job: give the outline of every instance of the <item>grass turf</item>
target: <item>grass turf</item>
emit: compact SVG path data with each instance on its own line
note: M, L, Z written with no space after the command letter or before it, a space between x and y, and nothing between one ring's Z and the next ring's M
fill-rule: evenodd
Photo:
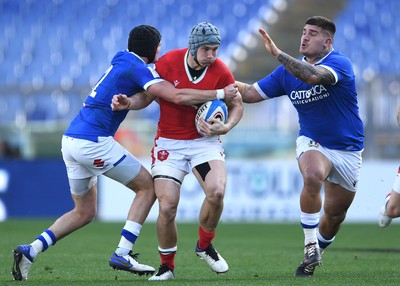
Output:
M386 229L381 229L375 224L356 224L344 223L334 243L323 255L324 263L323 267L317 269L313 278L293 278L294 270L302 260L303 244L303 235L299 224L220 223L214 245L224 257L231 268L227 273L219 275L212 272L206 264L195 255L194 248L197 238L197 224L178 223L179 238L178 251L175 261L175 281L159 282L147 281L147 276L137 276L124 272L112 270L108 264L108 260L119 242L121 229L124 223L107 223L95 221L60 241L40 256L32 266L26 285L145 285L159 283L166 285L319 285L399 285L398 266L400 255L398 240L400 233L399 225L395 224ZM12 281L11 271L12 261L12 249L19 244L29 243L53 222L48 220L9 220L0 224L0 286L17 284L22 282ZM157 268L160 263L157 248L156 226L152 223L146 223L143 228L140 236L134 248L134 252L140 252L139 261Z

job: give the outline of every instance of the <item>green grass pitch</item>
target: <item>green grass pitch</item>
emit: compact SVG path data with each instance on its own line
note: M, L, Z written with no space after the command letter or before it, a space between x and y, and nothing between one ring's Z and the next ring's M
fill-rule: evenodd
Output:
M175 280L164 282L147 281L147 276L137 276L124 272L112 270L108 264L108 260L119 242L121 229L124 223L107 223L95 221L60 241L40 256L32 266L28 281L24 282L13 281L11 276L12 256L11 251L18 244L29 243L53 222L48 220L10 220L0 223L0 286L9 285L107 285L146 285L160 283L164 285L361 285L400 285L399 267L400 259L400 226L395 223L386 229L381 229L375 224L366 224L344 223L334 243L323 255L324 265L317 269L313 278L293 278L294 270L302 260L303 244L303 235L300 225L295 223L280 224L254 223L220 223L214 243L217 250L224 256L230 267L227 273L219 275L212 272L206 264L195 255L194 248L197 238L197 224L182 223L178 224L179 240L176 258ZM134 252L140 252L139 261L153 266L157 269L160 262L157 249L156 227L154 223L146 223L143 228L140 236L134 248Z

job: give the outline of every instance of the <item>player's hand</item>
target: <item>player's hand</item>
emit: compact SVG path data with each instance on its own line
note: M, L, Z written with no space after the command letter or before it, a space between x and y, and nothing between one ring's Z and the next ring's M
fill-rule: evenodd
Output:
M278 57L281 53L281 52L277 47L268 34L264 28L259 28L259 33L260 33L262 37L266 48L269 53L275 57Z
M199 130L202 135L206 137L208 137L216 135L222 135L227 133L227 129L224 123L220 120L216 118L210 118L207 123L204 119L205 118L200 118L199 123Z
M130 101L130 99L124 94L117 94L113 96L111 104L111 107L113 111L118 111L125 110L129 107Z
M238 84L237 86L236 82L225 87L224 90L225 97L224 98L225 100L229 100L233 99L237 97L238 88Z

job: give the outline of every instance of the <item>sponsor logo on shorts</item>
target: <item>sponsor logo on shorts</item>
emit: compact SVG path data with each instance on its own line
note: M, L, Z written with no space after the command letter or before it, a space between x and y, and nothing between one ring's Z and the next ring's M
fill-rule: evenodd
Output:
M167 159L169 155L169 152L165 150L162 150L158 151L157 155L157 159L160 161L163 161Z
M93 162L93 164L94 166L99 168L104 167L105 163L102 159L95 159Z

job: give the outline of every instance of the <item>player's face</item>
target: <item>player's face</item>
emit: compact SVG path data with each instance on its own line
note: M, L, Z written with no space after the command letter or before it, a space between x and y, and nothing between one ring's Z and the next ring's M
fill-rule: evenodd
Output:
M322 54L327 47L326 45L328 36L326 32L317 26L311 25L305 25L301 38L300 48L299 49L300 53L304 55L307 58L313 58L317 57Z
M199 64L203 67L209 66L210 65L214 62L217 57L217 53L219 48L219 45L205 45L200 47L199 47L197 51L197 60Z
M153 61L154 63L158 61L160 52L161 50L161 42L160 42L157 48L155 56Z

